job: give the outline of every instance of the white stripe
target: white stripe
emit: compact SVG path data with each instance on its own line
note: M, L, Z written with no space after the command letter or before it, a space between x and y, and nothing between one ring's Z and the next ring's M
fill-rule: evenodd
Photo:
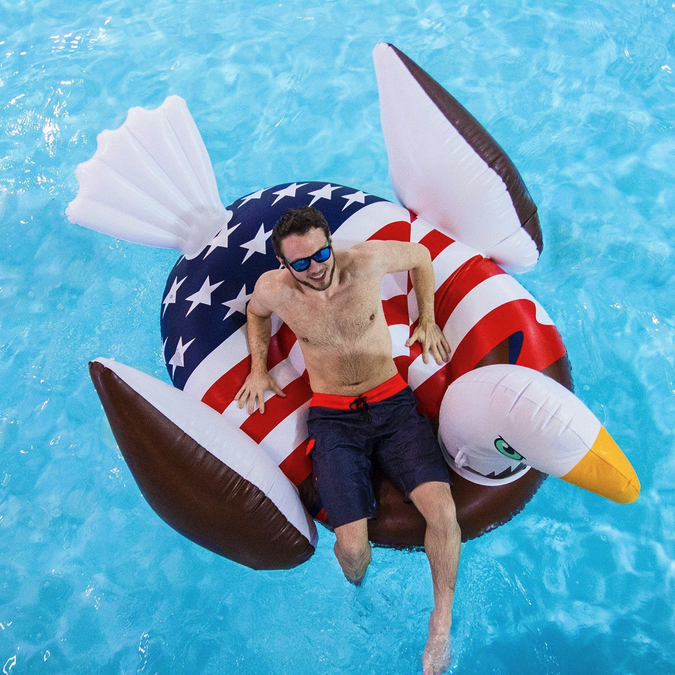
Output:
M382 280L380 291L381 299L384 300L388 300L399 295L407 294L407 287L408 271L385 274Z
M226 421L234 426L239 427L244 423L249 416L246 407L240 409L237 401L232 401L225 409L222 414Z
M489 277L472 289L458 304L443 327L443 331L453 353L470 330L491 311L513 300L526 299L534 303L536 310L536 320L542 325L553 325L553 322L541 305L535 300L531 294L514 279L506 274Z
M459 242L453 242L437 255L433 262L435 277L435 291L437 291L446 280L467 261L477 256L484 257L475 250Z
M297 339L289 353L288 360L299 377L306 370L305 366L304 357L301 349L300 344Z
M432 228L427 222L420 218L418 218L411 223L411 235L410 242L418 242L430 232Z
M411 326L419 317L419 311L416 292L415 293L414 288L406 297L407 305L408 309L409 323Z
M269 372L272 377L282 389L292 382L298 379L300 375L288 359L284 359ZM239 408L238 402L232 401L222 413L223 417L230 423L239 427L248 419L249 415L247 407ZM266 403L276 395L273 391L269 390L264 394L264 399Z
M310 402L307 401L289 415L283 420L261 441L260 445L273 460L279 465L289 456L296 447L308 437L306 421Z
M426 381L430 377L436 374L445 364L438 365L432 355L429 353L429 364L424 364L422 353L411 363L408 375L408 383L411 387L414 390Z
M410 222L409 212L402 207L387 201L382 201L370 204L362 208L345 221L336 231L333 236L333 240L337 249L344 249L366 240L391 222L400 221Z
M406 324L395 324L389 325L389 329L392 340L392 357L395 358L401 356L409 356L410 350L405 344L410 336L409 326Z
M185 384L184 391L191 396L201 400L214 383L225 373L235 366L249 355L246 337L246 327L242 327L204 358L194 370Z
M192 373L185 384L184 391L190 395L201 400L214 383L224 374L234 367L249 355L246 326L242 326L201 361ZM276 334L283 323L274 313L272 319L272 335Z

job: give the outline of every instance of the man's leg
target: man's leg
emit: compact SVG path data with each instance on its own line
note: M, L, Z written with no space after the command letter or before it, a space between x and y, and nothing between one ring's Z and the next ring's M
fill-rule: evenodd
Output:
M450 663L450 640L451 614L461 543L461 533L456 517L455 507L449 484L442 482L427 482L416 487L409 496L426 521L425 549L431 568L435 606L429 621L429 634L422 659L424 675L436 675L446 671Z
M371 548L367 531L367 518L359 520L335 528L336 542L334 548L334 552L346 578L356 585L360 585L364 577L371 558Z

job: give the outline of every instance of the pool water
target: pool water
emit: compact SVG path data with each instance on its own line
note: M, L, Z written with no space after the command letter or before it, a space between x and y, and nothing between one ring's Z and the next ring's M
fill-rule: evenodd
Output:
M93 155L98 131L119 126L131 106L157 107L169 93L185 97L212 158L223 203L265 186L295 180L330 180L392 199L370 52L378 41L393 42L435 77L483 123L514 160L540 209L546 251L535 270L519 278L552 315L569 349L577 392L623 447L642 481L642 495L634 505L620 506L550 478L524 512L509 524L463 547L454 612L453 673L675 673L675 292L672 236L675 207L675 3L653 0L467 2L463 4L400 0L385 3L287 2L148 1L3 1L0 6L0 211L3 230L0 269L0 662L3 673L136 673L353 674L418 672L432 600L427 558L421 553L376 549L366 585L356 590L345 582L332 555L333 536L322 530L314 558L288 572L254 572L199 548L167 527L147 506L121 456L88 376L87 360L108 356L167 380L159 336L160 295L177 255L112 239L67 223L63 210L76 193L75 165Z

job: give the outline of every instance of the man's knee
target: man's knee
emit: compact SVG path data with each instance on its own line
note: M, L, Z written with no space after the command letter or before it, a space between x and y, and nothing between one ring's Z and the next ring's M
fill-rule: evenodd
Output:
M361 581L371 559L371 548L367 536L367 524L365 520L335 528L336 542L334 549L335 554L345 574L350 581L355 582Z
M457 526L457 518L455 505L448 483L430 482L419 486L409 494L413 502L427 522L427 526L435 529L454 530Z
M367 541L363 543L359 543L351 541L347 543L337 541L334 548L336 555L342 566L355 569L362 566L370 561L371 553L370 545Z

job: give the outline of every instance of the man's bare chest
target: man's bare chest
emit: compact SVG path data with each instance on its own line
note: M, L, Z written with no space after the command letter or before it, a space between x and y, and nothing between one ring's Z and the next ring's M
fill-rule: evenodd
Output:
M297 298L287 303L279 313L280 318L290 327L302 343L330 350L337 349L349 349L368 337L375 327L384 321L379 289L360 289L360 292L345 292L327 301L313 301L313 299Z

